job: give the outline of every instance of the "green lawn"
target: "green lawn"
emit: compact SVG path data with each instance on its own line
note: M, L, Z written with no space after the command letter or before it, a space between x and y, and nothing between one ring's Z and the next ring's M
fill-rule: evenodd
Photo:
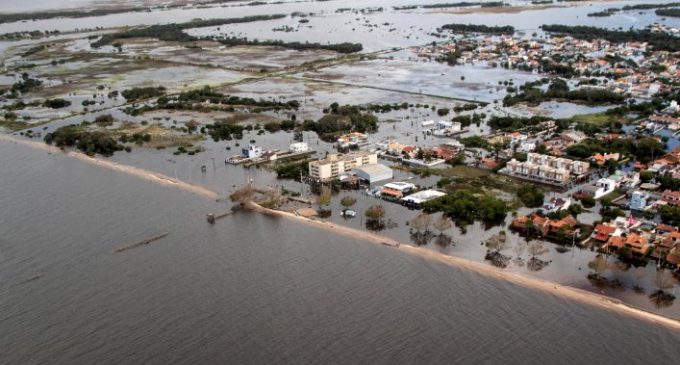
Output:
M572 119L573 121L578 122L600 126L608 124L614 121L619 121L618 117L607 115L603 112L599 113L583 114L573 116Z

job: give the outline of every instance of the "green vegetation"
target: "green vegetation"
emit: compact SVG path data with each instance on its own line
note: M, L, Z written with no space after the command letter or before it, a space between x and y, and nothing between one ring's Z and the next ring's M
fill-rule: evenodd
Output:
M625 10L642 10L657 9L680 6L680 2L673 2L671 3L667 3L661 4L663 3L644 4L628 5L623 7L622 9Z
M110 44L122 39L139 38L154 38L163 41L171 41L186 42L198 40L196 38L184 32L184 30L195 28L219 26L223 25L280 19L287 15L281 14L272 15L250 16L237 18L215 19L204 20L200 19L178 24L174 23L170 24L163 24L129 30L117 33L103 35L100 39L90 45L95 48Z
M573 26L552 24L554 25L541 25L542 31L568 35L578 39L590 40L597 39L604 39L614 43L633 42L647 42L657 51L663 51L676 52L680 50L680 38L670 34L653 32L646 30L633 30L621 31L589 26Z
M238 139L238 140L242 139L243 135L243 131L246 127L236 124L230 123L227 121L218 121L213 124L204 126L208 133L214 141Z
M465 24L453 23L451 24L446 24L441 27L443 29L450 30L454 32L461 33L470 33L499 34L514 34L515 30L513 26L492 26L469 24Z
M533 208L542 206L544 199L544 195L542 190L535 185L531 184L525 184L518 189L517 194L520 200L528 207Z
M392 8L395 10L411 10L419 8L430 9L448 8L459 7L471 7L475 6L490 7L502 6L505 4L501 1L496 2L463 2L443 3L439 3L420 5L414 5L396 6Z
M57 109L66 107L71 105L71 102L67 100L60 98L56 98L54 99L48 99L44 101L42 105L47 108Z
M95 118L94 123L99 126L102 127L112 126L115 120L114 117L110 114L105 114L107 115L100 115Z
M299 101L293 100L286 102L282 102L260 99L246 98L224 94L215 91L208 86L180 93L178 96L161 96L158 100L156 105L143 105L136 107L129 107L125 109L126 114L134 115L140 115L146 112L157 110L183 110L208 111L213 111L214 107L204 105L206 101L215 106L228 106L227 111L233 111L233 106L240 106L255 107L253 112L257 112L267 109L272 109L277 111L283 109L297 109L299 106Z
M147 11L150 9L146 7L130 7L116 8L112 7L113 8L87 10L89 11L73 10L50 11L40 12L12 13L6 13L0 14L0 23L18 22L20 21L49 19L60 18L77 18L92 17L123 13Z
M47 144L53 144L61 148L74 146L79 150L90 156L97 154L107 156L111 156L117 151L122 151L125 147L121 145L108 133L100 131L90 131L86 126L82 125L70 125L61 127L53 132L47 134L44 139Z
M636 139L632 138L622 139L617 139L609 141L592 138L587 139L566 149L566 153L570 156L586 159L597 153L603 153L608 152L612 153L617 152L623 155L633 155L640 161L644 163L651 161L655 156L658 157L665 153L664 145L653 137L642 137Z
M334 102L327 111L329 112L316 122L309 120L304 121L303 126L304 130L316 132L322 140L333 141L339 134L343 134L352 131L357 131L363 133L377 131L378 118L372 114L362 112L360 107L350 105L340 106Z
M461 138L459 141L466 147L471 148L485 148L483 149L489 148L490 145L487 140L482 137L478 135L473 136Z
M508 209L504 201L487 194L475 194L466 190L456 190L456 191L439 198L430 201L423 204L424 210L429 213L438 212L443 212L448 216L461 223L471 223L477 220L489 222L501 220L506 216Z
M655 14L659 16L676 17L680 17L680 8L672 8L668 9L659 9L655 11Z
M357 201L356 198L355 198L351 196L345 196L341 199L340 203L343 207L347 208L351 207L355 205Z
M601 113L581 114L573 116L571 119L573 121L579 123L589 124L597 126L604 126L619 122L621 118L616 117L603 112Z
M122 91L121 95L128 101L133 101L161 96L165 93L165 88L161 86L157 87L137 87L129 89Z
M508 94L503 100L504 106L512 106L521 103L526 103L532 105L537 105L543 102L553 100L562 100L585 103L589 105L610 104L615 104L622 103L626 98L622 95L608 90L602 89L580 88L581 89L570 90L568 85L564 79L553 79L549 85L547 91L543 91L535 86L526 84L520 88L523 92L513 95Z
M19 93L23 94L40 89L42 86L43 82L40 80L32 78L26 73L22 73L22 79L13 84L10 89L10 93L11 93L10 97L16 97Z
M189 42L198 41L202 39L190 35L184 32L187 29L218 26L222 25L279 19L286 17L284 14L276 14L272 15L262 15L223 19L194 20L189 22L178 24L164 24L134 29L117 33L104 35L98 40L90 45L95 48L110 44L123 39L138 38L152 38L164 41ZM209 38L222 44L230 46L246 45L257 46L277 46L299 50L312 49L323 49L335 51L341 53L351 53L360 52L363 48L361 44L350 43L328 44L316 43L286 42L279 40L262 40L234 37L215 37Z
M469 126L474 123L477 124L477 123L481 123L486 116L487 115L483 113L477 114L478 113L474 113L470 115L460 115L452 118L451 121L461 123L461 126L465 127Z
M602 11L590 13L586 16L593 17L608 17L620 11L622 9L616 8L609 8Z
M308 168L309 160L305 160L292 162L283 164L278 164L275 168L278 178L287 179L294 179L298 181L300 180L301 176L308 176Z
M508 131L514 131L522 129L528 127L537 125L542 122L550 120L549 118L538 116L534 116L529 118L515 117L505 116L507 117L497 116L492 116L487 123L491 128L496 129Z
M664 205L659 208L659 212L661 220L665 223L675 225L675 226L680 225L680 206Z
M366 226L367 228L373 230L381 230L385 228L384 220L386 213L384 207L381 205L373 205L366 210L365 213L366 219L367 217Z

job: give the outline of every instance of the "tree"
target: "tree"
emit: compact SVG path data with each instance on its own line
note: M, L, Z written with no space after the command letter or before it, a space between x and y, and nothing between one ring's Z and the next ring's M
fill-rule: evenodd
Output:
M594 274L600 276L607 270L611 267L605 255L599 254L594 259L589 262L588 263L588 267L592 270Z
M316 197L316 202L319 207L320 212L327 212L328 210L328 205L330 205L332 196L331 195L331 191L329 187L325 186L323 186L320 194Z
M243 186L228 196L232 202L237 202L241 204L244 204L250 201L252 201L255 191L250 184Z
M579 204L575 203L569 206L568 211L571 215L575 218L584 211L583 207Z
M525 184L518 189L517 194L520 200L528 207L538 207L542 205L544 201L544 195L540 188L535 185L531 184Z
M415 228L418 232L428 232L430 227L432 223L432 217L428 214L424 212L418 215L411 220L410 223L411 227Z
M659 212L661 220L666 223L671 224L680 225L680 206L663 205L659 208Z
M537 257L547 252L548 251L542 241L536 240L528 243L527 249L529 254L531 257L528 262L527 267L532 271L538 271L548 265L548 262L542 260Z
M506 235L504 231L501 231L500 233L489 238L486 242L486 246L493 252L498 253L508 248L509 247Z
M383 206L381 205L376 205L369 207L365 212L365 216L369 219L378 220L378 221L383 219L385 215L385 210Z
M285 203L286 198L282 195L280 189L270 188L263 192L267 199L260 205L274 209L278 208L280 206Z
M547 250L543 242L539 240L534 240L529 243L527 249L529 254L533 257L539 256L547 252Z
M613 174L617 171L618 167L618 162L614 159L610 159L606 161L606 166L608 170L609 174Z
M662 269L656 271L655 285L657 286L657 290L650 295L650 299L654 302L657 307L666 307L671 305L675 298L676 297L672 293L668 293L666 290L673 288L674 284L674 280L670 271L666 269Z
M434 227L440 232L440 236L443 236L445 231L451 228L453 225L452 221L443 213L442 213L438 219L434 222Z
M341 200L341 205L346 208L352 207L356 202L357 201L354 197L348 196L344 196Z
M385 216L385 208L381 205L374 205L365 210L365 215L367 218L366 226L370 229L379 230L384 227L383 220Z

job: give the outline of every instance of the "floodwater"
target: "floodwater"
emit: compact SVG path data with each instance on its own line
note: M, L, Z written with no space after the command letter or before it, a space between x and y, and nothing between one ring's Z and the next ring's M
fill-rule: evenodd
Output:
M98 167L63 156L0 140L0 364L183 363L501 363L674 363L680 354L680 334L652 324L542 293L379 246L278 219L240 212L208 226L204 214L226 212L231 205ZM305 100L297 118L317 118L318 109L335 101L354 104L359 94L363 102L388 103L404 101L450 107L456 102L419 93L486 100L508 78L519 84L536 77L532 74L489 68L481 64L453 67L417 59L407 50L386 57L282 79L271 79L236 86L228 93L264 98L272 96ZM574 24L602 22L609 26L640 26L659 19L648 12L595 19L583 17L584 9L551 9L513 14L445 14L426 11L370 14L370 23L382 24L382 18L396 19L402 32L385 31L376 37L364 26L348 39L332 32L345 19L350 22L356 15L334 13L335 7L366 7L366 1L332 1L160 11L68 20L61 19L0 25L0 34L6 31L142 24L258 14L325 11L323 17L311 17L312 30L275 34L293 41L317 32L331 35L327 41L365 39L368 50L424 43L435 25L456 21L491 24L512 24L521 29L534 29L546 19L563 19ZM118 153L110 159L207 187L223 196L250 178L257 185L280 185L294 191L302 189L297 182L277 180L274 171L225 165L223 158L235 154L251 140L267 149L286 149L293 140L292 132L260 135L250 131L241 141L204 142L205 151L194 156L172 156L173 149L157 150L134 147L132 153ZM159 70L141 69L118 76L114 70L97 74L96 84L144 85L156 82L178 87L195 82L232 81L242 77L238 72L175 66ZM537 273L513 264L506 270L591 290L585 277L594 252L577 249L564 253L548 243L550 265ZM379 131L371 136L373 143L390 137L402 142L434 146L447 140L422 135L420 121L438 118L430 108L380 114ZM455 227L448 231L456 245L441 247L432 242L422 248L481 262L486 249L479 243L500 231L501 226L485 227L476 222L464 232ZM409 238L408 220L418 213L384 201L390 219L397 225L382 233L405 242ZM646 267L606 272L605 276L652 290L653 262ZM606 294L670 317L680 318L680 304L654 309L646 296L627 291L607 290ZM131 117L115 109L63 119L44 126L46 132L108 112L121 120L142 121L150 116ZM580 106L545 103L554 116L585 112ZM333 151L333 146L306 132L303 138L320 154ZM337 216L339 197L335 197L331 221L363 229L362 217L346 222ZM165 232L165 238L118 254L116 249ZM239 31L265 38L275 22L262 27L245 25ZM423 186L435 185L437 177L418 178L396 171L396 179L408 179ZM343 86L300 80L300 76L338 80L360 86ZM430 2L375 0L369 6L399 5ZM31 0L17 10L42 9L46 0ZM631 2L607 2L587 7L590 12ZM359 87L366 84L408 90L413 94ZM287 51L276 63L257 65L277 67L298 53ZM362 197L355 208L362 213L373 199ZM71 50L88 49L84 43L75 41ZM121 101L109 100L97 108L117 105ZM174 53L158 49L154 55L161 57ZM79 105L82 95L68 97ZM511 243L522 239L509 232ZM74 62L67 69L88 65ZM0 42L0 50L6 49L8 42ZM471 127L476 133L488 127ZM420 34L409 39L405 32ZM494 104L476 112L492 110Z
M680 334L652 324L521 287L375 245L274 218L240 212L209 227L203 214L228 209L222 204L65 157L0 140L0 267L2 300L0 304L0 347L4 364L175 363L410 363L414 362L517 363L673 363L680 354ZM115 248L161 233L169 233L166 239L116 254Z

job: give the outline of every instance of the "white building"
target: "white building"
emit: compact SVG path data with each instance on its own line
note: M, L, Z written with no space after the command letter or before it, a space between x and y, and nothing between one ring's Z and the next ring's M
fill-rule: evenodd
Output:
M341 155L335 154L330 154L327 158L320 160L309 162L309 176L317 181L327 181L337 178L342 174L350 171L357 167L369 164L377 164L378 159L377 154L366 151L362 151L358 152Z
M357 167L352 170L355 175L360 179L369 183L370 184L380 181L388 180L393 178L393 173L392 169L387 166L380 164L374 163L376 164L367 164Z
M615 180L607 178L602 178L597 181L595 185L598 188L595 190L593 198L598 199L614 191L617 187L617 183Z
M264 151L261 147L256 146L252 144L251 144L247 147L249 148L244 148L242 149L242 153L243 157L251 159L257 158L261 157Z
M433 190L425 190L415 193L401 199L401 202L406 205L415 206L419 206L423 203L446 195L445 193L439 191Z
M291 152L295 153L299 153L306 152L309 150L308 144L305 142L295 142L297 143L292 143L289 148Z
M518 149L519 151L528 153L534 151L536 148L537 147L536 142L532 141L526 141L521 143Z

